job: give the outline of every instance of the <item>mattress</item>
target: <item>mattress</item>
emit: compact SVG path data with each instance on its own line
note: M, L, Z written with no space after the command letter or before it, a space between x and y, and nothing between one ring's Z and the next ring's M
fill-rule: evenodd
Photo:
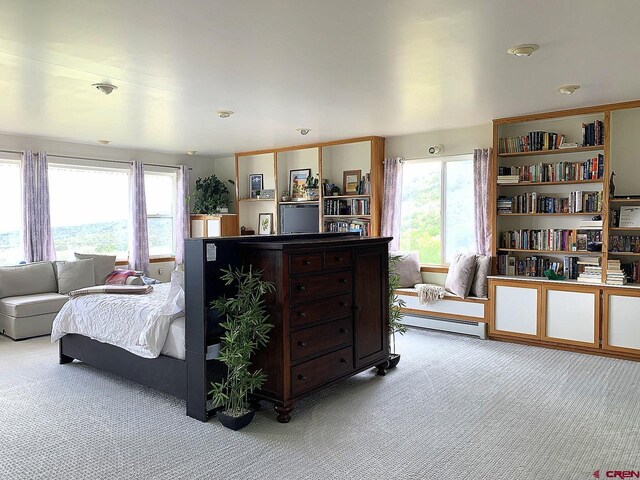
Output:
M185 342L185 317L183 316L177 318L171 322L165 342L161 350L160 354L174 358L184 360L186 355Z

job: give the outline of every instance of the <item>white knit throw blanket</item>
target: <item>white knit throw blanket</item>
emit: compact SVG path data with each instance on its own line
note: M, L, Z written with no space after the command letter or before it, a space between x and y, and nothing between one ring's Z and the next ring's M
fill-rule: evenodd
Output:
M445 297L445 288L441 286L437 285L429 284L416 284L414 288L417 292L420 305L421 304L425 304L432 303Z

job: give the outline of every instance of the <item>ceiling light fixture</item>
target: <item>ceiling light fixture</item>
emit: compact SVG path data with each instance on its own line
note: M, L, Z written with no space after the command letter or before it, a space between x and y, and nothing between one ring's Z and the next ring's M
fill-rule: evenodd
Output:
M534 52L540 48L538 44L524 44L518 45L510 48L506 51L510 54L520 57L530 56Z
M217 110L216 112L219 117L222 118L227 118L231 116L235 112L228 110Z
M196 155L197 151L195 150L191 150L187 151L187 154L190 156L192 156Z
M106 83L96 83L91 85L106 95L108 95L118 88L118 87L112 84Z
M97 142L103 145L107 145L112 141L104 139L100 139L98 140L97 141Z
M564 95L572 95L576 90L580 88L580 86L578 85L566 85L561 87L557 90Z
M297 131L302 135L307 135L311 130L312 129L304 128L299 128L295 130Z

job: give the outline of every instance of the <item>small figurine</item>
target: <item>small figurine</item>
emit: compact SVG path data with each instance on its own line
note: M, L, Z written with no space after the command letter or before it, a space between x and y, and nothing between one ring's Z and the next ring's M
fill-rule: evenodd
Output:
M614 179L615 173L613 170L611 173L609 185L609 194L610 198L614 198L615 194L615 186Z

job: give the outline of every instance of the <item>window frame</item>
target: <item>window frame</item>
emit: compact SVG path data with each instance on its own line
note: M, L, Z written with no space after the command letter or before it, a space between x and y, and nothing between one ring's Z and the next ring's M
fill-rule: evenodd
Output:
M169 166L165 167L153 167L149 168L145 166L144 171L145 177L147 174L167 176L172 178L172 206L171 215L163 214L149 214L147 211L147 219L154 218L170 218L172 221L172 225L171 252L165 252L153 255L150 254L150 260L161 261L175 260L176 241L175 228L175 219L177 212L176 192L177 186L177 170L173 167ZM146 194L146 178L145 180L145 196ZM170 172L166 170L170 168Z
M17 207L20 213L20 219L23 219L23 198L24 192L23 192L22 169L22 162L20 154L14 154L6 152L2 152L0 155L0 163L9 165L13 165L18 168L19 188L18 204ZM19 242L19 247L23 247L24 241L24 229L23 220L21 221L18 228L20 241ZM22 255L20 258L23 259Z
M447 273L450 263L446 263L446 220L447 204L446 199L447 171L446 164L449 163L464 161L473 161L473 153L464 153L460 154L450 155L431 158L423 158L405 159L403 162L427 163L440 162L440 243L441 247L440 252L440 263L420 263L421 271L432 271L440 273Z

